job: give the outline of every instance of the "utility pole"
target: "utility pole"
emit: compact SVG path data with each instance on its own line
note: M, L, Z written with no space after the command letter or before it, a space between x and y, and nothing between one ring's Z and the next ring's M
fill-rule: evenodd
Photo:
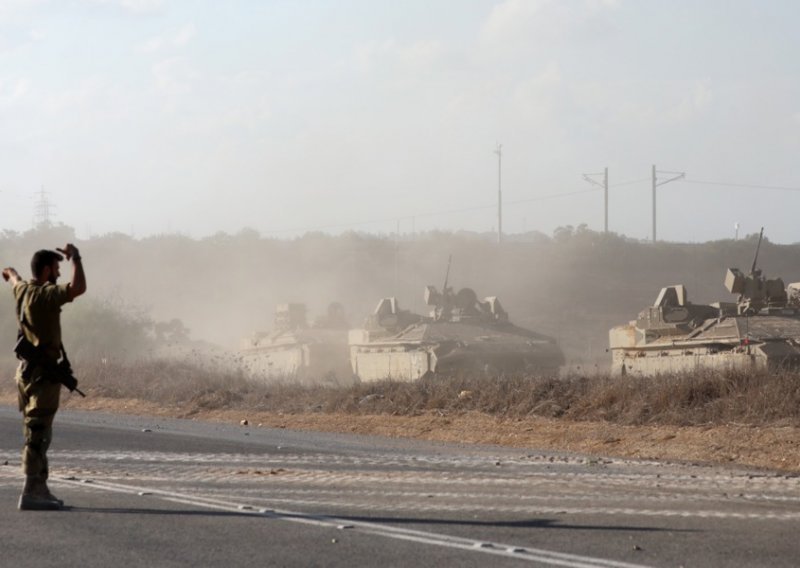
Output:
M395 244L395 248L394 269L395 273L394 278L394 283L395 297L399 296L399 252L400 244L399 246L400 223L400 218L396 221Z
M498 157L498 203L497 207L498 217L498 232L497 236L498 240L498 244L502 243L503 234L502 229L502 191L501 186L502 158L502 144L497 143L495 152Z
M652 167L652 240L654 244L657 239L657 233L656 226L657 228L656 199L656 188L662 185L685 177L685 172L663 171L657 171L656 167L654 164ZM675 176L659 182L657 176L659 174L669 174Z
M583 178L588 182L598 186L603 187L604 191L604 232L608 233L608 167L604 167L604 172L600 173L583 174ZM603 182L601 183L591 178L590 176L598 176L603 174Z
M604 169L604 232L607 233L608 231L608 169L606 166Z

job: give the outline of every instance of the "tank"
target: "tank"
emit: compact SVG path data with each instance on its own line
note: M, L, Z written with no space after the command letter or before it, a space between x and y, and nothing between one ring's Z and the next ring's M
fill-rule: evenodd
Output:
M363 329L350 330L350 353L354 373L362 382L389 379L410 381L435 374L477 373L491 375L522 372L557 373L564 360L563 354L553 338L517 326L509 322L508 315L495 296L480 300L471 288L462 288L456 293L446 282L441 293L433 286L426 286L424 296L425 302L431 309L428 316L417 315L399 308L396 298L385 298L380 300L373 314L367 318Z
M707 305L690 303L686 288L682 285L669 286L662 289L653 305L640 312L636 320L610 329L609 342L612 358L612 374L653 375L696 371L702 369L770 370L798 366L800 362L800 283L792 283L786 286L781 278L767 279L756 266L763 233L762 229L753 263L749 273L745 274L737 268L728 268L724 281L725 288L736 297L735 301L723 301Z
M342 304L335 302L330 304L325 315L317 318L308 325L305 304L299 303L280 304L276 307L273 330L269 332L259 332L245 340L241 353L242 364L247 374L255 379L291 379L312 382L332 382L349 383L353 380L348 347L348 324Z

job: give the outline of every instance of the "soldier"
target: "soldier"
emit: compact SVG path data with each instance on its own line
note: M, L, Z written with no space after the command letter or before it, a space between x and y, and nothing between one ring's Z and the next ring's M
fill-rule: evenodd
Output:
M53 420L59 405L61 384L52 375L52 364L56 364L62 353L60 316L61 306L86 292L86 281L79 250L72 244L68 244L62 249L37 251L32 257L31 264L33 279L29 281L22 280L14 268L5 268L2 272L3 278L12 285L19 319L21 335L38 349L46 363L30 363L22 359L16 373L19 406L24 418L24 433L25 441L22 458L25 481L18 507L22 510L57 510L63 506L63 502L55 497L47 488L48 468L46 453L51 441ZM72 281L67 284L56 284L60 275L59 262L65 258L73 263Z

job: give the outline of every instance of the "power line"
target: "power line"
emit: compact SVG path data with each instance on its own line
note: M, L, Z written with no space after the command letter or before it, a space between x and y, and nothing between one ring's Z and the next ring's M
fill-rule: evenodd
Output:
M685 183L690 183L702 185L709 185L733 187L753 189L782 190L780 191L800 191L800 187L773 186L769 185L732 183L724 182L708 181L689 179L685 179Z
M427 217L491 209L497 208L497 203L459 208L424 212L412 214L398 215L376 219L321 225L310 227L298 227L266 230L261 232L268 234L317 231L335 229L390 222L400 220L413 220L419 217ZM589 189L569 192L563 192L504 202L507 204L513 205L554 199L589 193L597 193L599 189Z
M597 193L600 189L587 189L583 190L579 190L570 192L561 192L563 193L545 195L532 198L523 199L511 201L505 202L511 204L528 203L526 202L542 201L564 197L582 194L591 193Z
M419 217L432 217L492 209L498 208L498 203L493 203L459 208L438 210L363 220L302 227L274 229L261 231L266 234L291 233L299 233L347 228L383 223L395 222L399 220L409 220L413 222ZM685 183L729 187L800 192L800 187L775 186L771 185L733 183L682 178ZM568 192L562 192L515 200L505 201L505 205L513 205L544 201L585 194L600 192L600 187ZM645 177L609 184L609 187L620 187L651 181L652 177ZM670 181L681 179L680 175L676 177L656 183L659 186ZM678 172L657 171L661 174L681 174Z
M603 172L599 173L583 174L584 180L592 184L603 188L604 194L604 232L608 233L608 210L609 198L608 191L609 187L608 178L608 167L605 167ZM593 176L599 176L603 175L603 181L602 183L594 179Z
M643 177L645 178L640 178L638 179L615 183L616 184L610 184L609 187L619 187L648 181L651 179L648 177Z
M685 172L667 171L657 170L656 165L652 165L652 170L652 240L654 244L657 240L657 233L656 231L657 221L656 204L657 206L656 195L657 187L681 179L685 179ZM663 179L659 180L658 174L667 174L673 176L667 179Z

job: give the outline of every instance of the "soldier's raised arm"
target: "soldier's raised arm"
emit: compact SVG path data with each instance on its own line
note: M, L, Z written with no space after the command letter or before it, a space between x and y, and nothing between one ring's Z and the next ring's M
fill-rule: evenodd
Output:
M21 279L21 278L17 272L13 267L8 267L3 269L2 274L4 280L8 282L13 286L17 284Z
M68 287L70 301L86 292L87 287L85 274L80 253L78 249L73 244L69 243L62 249L56 249L65 256L67 260L71 260L73 264L73 272L72 279Z

